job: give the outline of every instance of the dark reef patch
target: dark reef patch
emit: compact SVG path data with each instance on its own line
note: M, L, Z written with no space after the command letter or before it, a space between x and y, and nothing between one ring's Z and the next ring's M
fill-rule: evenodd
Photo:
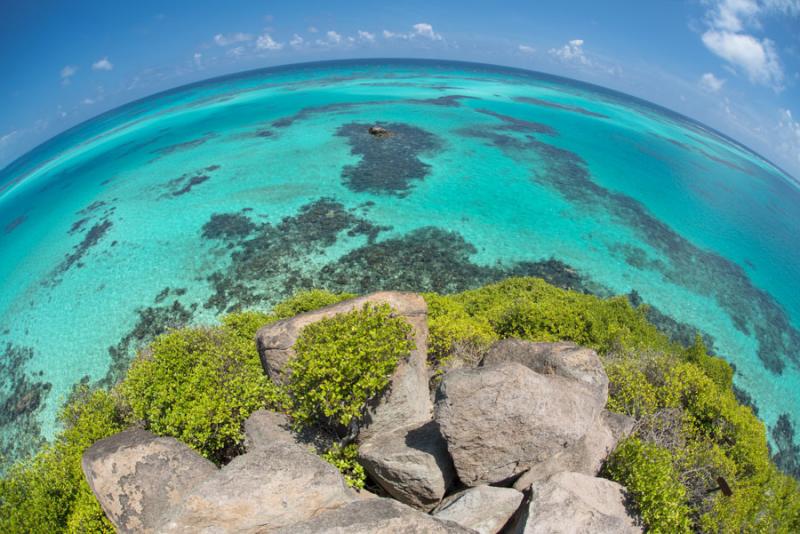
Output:
M527 133L535 133L549 135L557 135L556 130L550 126L542 123L520 119L507 115L499 113L486 109L481 108L474 111L499 119L503 124L495 129Z
M425 179L430 170L430 165L420 161L419 156L439 149L441 145L436 136L422 129L402 123L380 124L393 135L378 137L369 134L369 125L360 123L348 123L338 128L336 135L346 138L351 147L351 154L362 156L358 164L345 166L342 172L342 180L345 186L355 192L367 192L375 194L392 195L403 197L409 193L412 181Z
M161 157L177 152L189 150L199 147L218 135L212 132L209 132L198 138L183 142L173 144L158 148L150 152Z
M784 472L791 475L796 478L800 479L800 447L795 441L795 432L789 414L785 413L780 415L776 424L771 431L772 438L776 445L778 450L772 456L773 462Z
M105 216L88 230L85 234L81 242L73 247L72 252L65 254L64 260L51 272L50 279L45 281L43 285L55 286L60 282L64 274L70 270L73 266L80 268L84 265L82 260L91 249L97 245L113 226L109 216Z
M519 103L524 103L572 112L592 117L607 119L610 117L601 113L596 112L577 106L567 105L540 99L531 97L516 97L512 99Z
M503 150L520 162L530 164L533 179L555 190L571 203L590 212L602 211L609 214L622 224L636 232L641 239L669 260L647 263L640 266L656 270L669 282L687 289L699 295L714 299L729 315L737 328L744 333L755 337L758 343L757 353L764 367L775 374L782 373L788 361L800 366L800 355L795 351L800 344L800 332L793 327L785 310L766 292L754 286L742 267L715 253L697 247L649 212L641 203L626 195L606 189L593 181L584 161L575 153L538 140L532 135L527 135L524 140L503 133L504 127L494 129L465 128L461 134L481 138Z
M162 186L168 191L162 195L162 198L175 197L181 196L190 192L195 187L207 181L211 178L210 174L221 167L218 165L212 165L202 169L184 174L177 178L170 180Z
M715 343L714 337L692 325L677 320L663 312L658 308L649 304L645 304L638 292L634 289L627 296L631 305L637 308L641 308L649 322L656 326L657 329L669 337L671 341L678 343L685 347L691 347L699 334L709 354L716 354Z
M135 352L171 328L177 328L187 325L192 319L198 304L194 304L187 308L179 300L175 299L171 303L161 304L170 294L181 295L185 294L185 290L181 289L170 290L166 288L157 294L154 300L155 305L141 308L136 311L138 317L134 327L121 338L118 343L108 348L110 359L109 367L104 377L98 381L98 385L105 387L111 387L123 378L134 356Z
M283 218L278 224L265 223L257 224L242 214L214 214L202 228L202 236L230 255L230 268L212 273L208 278L215 292L204 306L224 312L265 303L272 303L299 290L313 288L315 280L314 274L319 268L316 263L324 253L340 239L365 237L368 243L374 241L378 234L389 229L372 223L347 211L341 203L329 198L323 198L300 208L296 216Z
M51 384L28 375L26 367L33 356L32 348L17 346L7 341L0 357L0 471L7 465L19 459L32 456L45 441L37 417L45 405L45 401L51 389Z
M4 233L9 234L12 232L27 220L27 215L23 214L15 218L7 224L4 228Z

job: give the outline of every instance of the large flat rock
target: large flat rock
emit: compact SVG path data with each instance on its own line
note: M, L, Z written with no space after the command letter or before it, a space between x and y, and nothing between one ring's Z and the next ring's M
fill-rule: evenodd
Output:
M605 404L608 394L608 378L597 352L589 348L579 346L571 342L533 342L516 339L506 339L493 343L481 363L484 367L506 362L519 363L542 375L555 375L576 381L591 389Z
M523 493L510 488L487 486L477 486L450 496L442 502L433 515L438 518L452 521L481 534L495 534L502 529L518 509L523 499Z
M447 445L434 421L423 424L377 434L362 443L359 448L359 459L367 472L388 494L401 502L425 511L430 511L438 504L455 477L455 472L447 449Z
M511 532L518 534L574 534L578 533L605 534L640 534L643 530L628 513L625 507L625 492L623 487L615 482L578 473L563 472L555 475L546 480L534 483L531 488L531 497Z
M576 443L592 426L601 413L605 402L583 385L557 375L542 375L518 363L509 362L485 367L458 370L446 374L438 388L435 409L435 417L445 438L459 478L468 486L497 483L515 477L535 464L546 460Z
M210 462L174 438L160 437L141 429L132 429L98 441L85 451L82 458L82 468L89 485L107 516L120 533L147 533L156 532L163 516L178 505L190 490L217 472L217 468Z
M392 377L390 387L376 406L371 407L363 423L361 431L365 437L382 430L391 430L430 420L432 407L428 384L427 355L427 306L422 296L415 293L395 292L379 292L345 301L264 326L257 333L257 346L263 367L270 378L279 383L286 382L287 362L295 355L293 347L302 329L306 326L323 319L362 308L366 304L388 304L398 316L402 317L411 325L415 348L406 360L400 362Z
M527 490L534 482L545 479L556 473L564 471L580 473L591 476L597 475L609 454L613 451L619 441L630 434L635 423L632 418L604 410L600 416L589 430L577 443L543 462L534 465L514 483L514 488L522 491Z
M469 534L474 532L455 523L438 519L390 499L376 498L355 502L332 511L326 512L306 521L291 525L275 531L267 529L261 530L259 534L273 533L277 534L383 534L387 533L398 534Z

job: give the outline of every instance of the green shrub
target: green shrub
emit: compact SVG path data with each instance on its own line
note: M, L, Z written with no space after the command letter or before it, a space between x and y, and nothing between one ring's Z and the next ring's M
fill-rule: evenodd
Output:
M388 305L375 306L365 305L362 309L320 320L305 327L301 332L294 346L296 355L288 364L290 372L287 389L292 401L292 417L300 424L322 423L331 427L346 426L364 415L367 401L382 392L389 383L389 379L400 359L406 357L413 348L413 343L409 338L411 328L404 319L393 317Z
M103 513L88 485L81 470L81 455L93 442L119 432L125 427L118 401L113 395L103 391L91 391L87 386L80 386L60 414L60 421L64 427L53 443L47 446L31 459L13 466L0 481L0 531L7 534L24 533L56 533L60 532L81 533L90 532L113 533L114 529Z
M228 314L221 318L222 327L225 331L237 336L246 341L252 342L256 335L256 333L261 327L276 321L278 319L273 315L262 312L249 310L250 311L241 311Z
M624 485L633 498L643 521L651 533L677 534L691 531L690 510L686 502L686 492L673 465L673 458L671 452L652 444L643 442L635 437L622 441L606 463L605 474Z
M273 308L272 313L277 319L282 319L290 317L306 312L318 309L355 297L355 294L343 293L333 293L325 290L313 289L314 290L303 291L278 304Z
M455 343L472 343L477 346L487 346L498 338L492 327L485 318L472 316L465 309L463 304L451 297L443 296L433 293L426 293L424 297L428 307L428 325L429 329L428 344L428 357L432 365L437 366L444 364L451 355Z
M264 373L251 337L243 332L233 333L229 324L220 328L186 328L172 331L156 339L147 351L135 360L121 386L136 418L143 421L147 429L157 434L176 437L209 459L219 463L234 454L243 437L242 424L252 412L264 406L270 392L269 380Z
M356 444L352 443L345 446L334 444L329 450L324 453L322 457L341 472L347 484L352 487L358 489L363 489L366 481L366 474L364 468L358 461L358 448Z

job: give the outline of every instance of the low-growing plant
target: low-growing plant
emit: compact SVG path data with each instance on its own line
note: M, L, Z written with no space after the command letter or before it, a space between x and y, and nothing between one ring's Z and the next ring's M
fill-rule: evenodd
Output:
M375 306L367 304L361 309L321 320L304 327L294 346L296 356L288 363L290 373L286 390L292 399L292 418L301 425L322 424L332 428L348 427L364 415L368 401L383 392L400 359L405 358L414 347L410 337L411 328L405 320L394 316L388 305Z
M156 339L147 351L134 362L120 388L129 402L134 416L144 422L145 427L156 434L176 437L211 460L220 463L234 455L243 437L242 426L245 419L254 411L264 406L270 393L270 384L262 369L252 338L239 331L232 331L230 325L219 328L186 328L172 331Z
M342 446L336 442L321 456L341 472L347 484L352 487L358 489L363 489L366 481L366 474L364 469L358 460L358 446L354 443Z
M120 401L114 395L102 390L92 390L82 384L73 394L70 401L62 410L59 419L64 427L52 444L48 445L31 459L14 465L0 480L0 531L10 534L47 533L67 532L72 533L114 533L113 527L107 519L85 480L81 467L81 454L96 441L121 431L126 424L119 406Z
M282 319L295 316L299 314L318 309L355 297L355 294L345 293L335 293L323 290L315 289L303 291L297 293L288 299L274 306L272 313L277 319Z

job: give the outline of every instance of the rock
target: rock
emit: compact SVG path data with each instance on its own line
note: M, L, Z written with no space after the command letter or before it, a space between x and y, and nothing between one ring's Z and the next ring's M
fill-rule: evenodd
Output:
M514 362L519 363L540 374L547 375L555 375L574 380L584 384L594 391L605 403L608 396L608 379L599 357L595 351L569 342L546 343L542 342L538 343L516 339L506 339L497 342L492 345L483 360L482 365L486 366L498 364L504 362Z
M505 481L523 472L533 465L548 459L576 443L591 427L601 412L605 402L583 385L557 375L543 376L520 364L511 362L473 369L463 369L447 373L438 388L435 409L435 417L445 438L458 475L462 482L469 486Z
M405 361L401 361L392 377L390 386L378 404L369 410L361 431L366 437L380 430L391 430L430 420L432 405L429 393L427 367L427 305L419 294L398 292L380 292L345 301L264 326L257 333L257 345L262 364L268 375L276 382L283 383L286 378L285 374L286 364L294 355L293 346L302 328L321 319L360 309L366 303L379 304L388 303L396 314L409 322L413 329L413 339L416 347Z
M370 134L376 137L387 137L393 135L388 130L382 127L377 125L373 125L368 130Z
M455 523L438 519L413 509L390 499L378 498L355 502L332 511L328 511L302 522L285 527L275 531L267 529L259 531L260 534L272 533L281 534L379 534L387 533L398 534L466 534L474 532Z
M518 509L523 499L523 493L510 488L486 486L477 486L453 495L444 500L433 514L436 518L449 520L482 534L495 534L501 530Z
M514 488L521 491L525 491L536 481L543 480L556 473L564 471L581 473L590 476L594 476L598 474L606 458L614 449L618 441L629 435L633 428L635 421L629 417L604 410L590 429L576 444L551 458L533 466L514 483Z
M614 482L577 473L563 472L555 475L546 480L535 483L531 488L531 497L511 532L519 534L568 534L581 533L604 534L631 534L644 532L637 524L635 519L628 515L625 506L625 492L622 486Z
M260 445L243 455L237 457L213 476L195 487L174 510L161 526L160 532L193 533L249 533L261 530L269 531L311 518L326 511L340 507L359 499L355 492L347 487L341 474L332 466L302 446L282 441L276 441L270 445Z
M359 459L367 472L388 494L403 503L428 512L437 505L454 479L455 474L451 459L447 451L447 445L435 422L431 421L422 425L377 434L362 442L359 448Z
M275 443L291 443L311 447L320 454L329 449L335 440L333 436L329 435L318 429L311 428L296 432L291 427L291 423L287 415L262 409L252 413L244 423L245 438L244 442L246 451L250 451L263 446L268 446Z
M82 467L85 477L107 516L119 532L154 533L162 516L180 503L185 494L198 484L217 472L217 468L188 447L172 438L158 437L144 430L135 429L125 431L95 443L84 452L82 459Z

